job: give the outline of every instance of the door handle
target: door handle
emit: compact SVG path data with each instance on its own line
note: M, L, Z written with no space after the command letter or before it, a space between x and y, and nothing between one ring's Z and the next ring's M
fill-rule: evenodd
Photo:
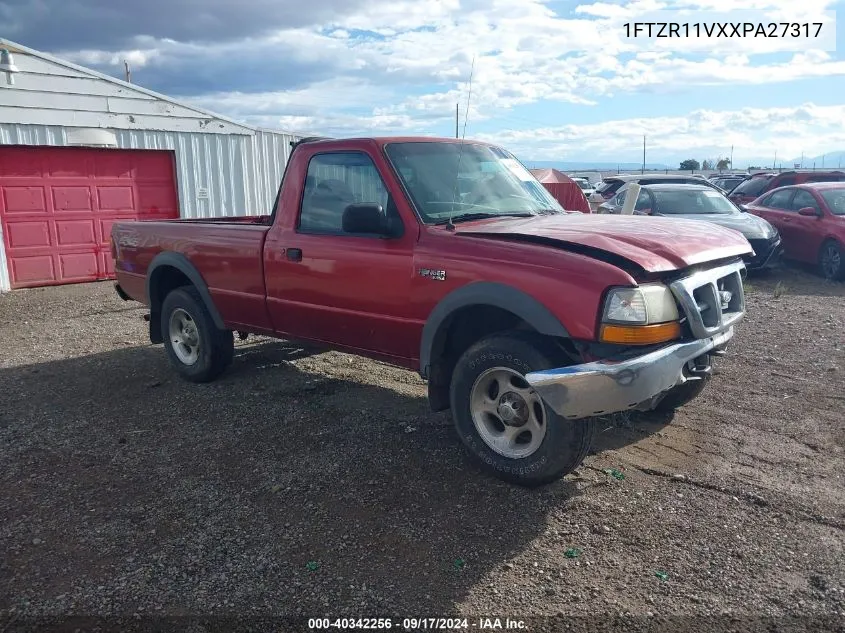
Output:
M302 250L298 248L289 248L285 250L287 259L293 261L302 261Z

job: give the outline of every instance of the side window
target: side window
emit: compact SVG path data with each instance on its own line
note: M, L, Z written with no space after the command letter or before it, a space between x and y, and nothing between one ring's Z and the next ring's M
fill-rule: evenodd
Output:
M774 209L791 210L789 202L794 190L792 189L786 189L784 190L780 190L775 192L768 197L765 202L765 206Z
M791 209L797 211L802 208L809 207L816 209L816 211L820 211L820 206L814 197L810 192L803 190L798 190L793 199L791 205Z
M379 203L387 214L390 222L401 222L401 221L378 171L369 156L361 152L337 152L314 155L310 160L302 199L298 227L299 232L317 233L343 234L342 221L344 211L348 205L356 203Z
M788 186L796 184L797 180L797 176L791 175L789 176L784 176L782 179L772 182L772 188L779 187Z
M636 201L634 209L637 210L641 210L649 208L651 206L649 194L645 191L641 191Z

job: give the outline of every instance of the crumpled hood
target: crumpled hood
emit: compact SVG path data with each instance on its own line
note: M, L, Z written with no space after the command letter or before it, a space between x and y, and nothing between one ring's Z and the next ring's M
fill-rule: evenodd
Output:
M586 214L564 214L526 218L501 218L456 225L457 235L492 237L525 241L538 240L559 242L562 247L568 244L596 249L625 258L651 273L667 272L723 258L750 254L754 251L742 233L706 222L674 218Z

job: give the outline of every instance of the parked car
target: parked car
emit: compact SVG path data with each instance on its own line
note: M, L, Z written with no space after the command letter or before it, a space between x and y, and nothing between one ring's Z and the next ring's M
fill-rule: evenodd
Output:
M150 340L163 345L173 369L190 382L207 382L219 376L233 361L233 331L312 342L416 370L428 383L428 399L435 412L450 409L459 437L479 463L500 478L530 486L551 482L576 468L589 450L599 415L628 410L673 410L701 393L711 372L711 357L722 352L745 313L742 259L752 248L738 232L699 222L661 218L612 218L565 212L547 190L506 150L489 144L451 139L411 138L360 138L343 140L305 139L293 147L274 207L256 216L150 222L115 222L111 234L118 295L149 305ZM476 186L457 201L454 187L459 168ZM279 420L307 434L298 422Z
M588 179L579 177L572 177L572 179L581 189L588 201L590 196L595 193L595 189Z
M748 175L736 174L729 175L716 175L708 179L727 193L729 193L737 186L748 178Z
M596 207L596 214L620 214L622 208L629 188L632 183L640 184L642 186L650 186L658 184L697 185L702 186L721 193L724 193L722 189L703 178L691 180L687 177L681 177L681 179L670 179L652 182L650 178L648 182L642 181L639 182L632 180L624 182L616 191L614 195L607 200Z
M837 280L845 279L845 182L820 182L778 188L759 198L745 207L749 213L764 218L777 228L782 236L785 257L796 260L817 265L821 274L828 279Z
M716 185L710 184L703 175L697 174L689 175L667 174L648 174L646 175L622 175L607 177L596 188L595 193L589 197L590 204L599 205L615 196L619 189L627 183L633 182L644 185L666 182L671 182L691 184L704 184L717 190Z
M818 171L814 170L792 170L779 173L774 172L754 174L738 185L729 194L729 198L738 205L742 205L752 202L761 196L779 187L816 182L834 182L845 181L845 172L837 170Z
M661 184L642 186L634 207L634 215L663 216L699 220L709 222L740 232L749 242L755 251L743 258L748 270L758 270L772 266L782 255L781 237L775 227L763 218L744 213L723 194L703 185L663 183ZM621 191L614 200L624 198L626 191ZM617 214L621 209L621 204L614 208Z

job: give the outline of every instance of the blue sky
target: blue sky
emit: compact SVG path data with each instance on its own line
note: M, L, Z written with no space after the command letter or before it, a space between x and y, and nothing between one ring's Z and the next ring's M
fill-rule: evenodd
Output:
M144 4L96 0L0 0L0 36L121 77L125 58L129 61L135 83L260 126L329 135L420 134L453 135L456 101L465 115L470 73L475 59L467 136L500 142L525 160L639 162L642 157L642 136L647 135L648 161L672 164L691 157L701 160L729 155L733 144L735 165L771 163L775 153L783 160L845 150L845 64L843 27L833 19L841 2L806 0L802 2L702 0L687 2L577 2L566 0L322 0L310 3L293 0L148 0ZM658 40L624 37L625 22L664 21L823 22L821 38L679 38Z

